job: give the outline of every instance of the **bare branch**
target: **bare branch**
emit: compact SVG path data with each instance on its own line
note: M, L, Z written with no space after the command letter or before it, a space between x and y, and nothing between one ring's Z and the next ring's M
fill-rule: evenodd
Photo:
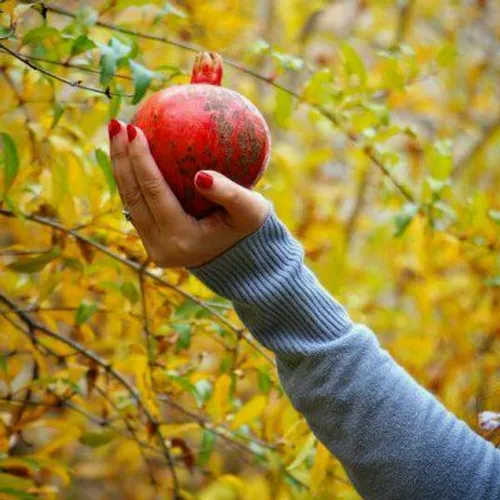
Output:
M112 92L108 89L105 90L85 85L78 81L69 80L49 71L44 68L33 63L26 57L12 50L0 42L0 48L30 68L43 74L51 78L71 86L79 88L96 93L108 96L117 96L132 97L132 94L125 94Z
M155 274L148 270L144 270L144 274L158 283L173 290L207 310L222 323L235 333L241 332L244 340L263 356L269 363L273 364L273 360L269 356L247 333L245 329L239 328L233 324L218 311L212 307L207 305L200 299L167 281L167 280ZM69 235L92 246L102 253L103 253L134 270L139 273L141 270L141 264L131 261L112 251L105 246L84 236L75 230L69 229L50 219L35 215L24 215L25 219L50 227ZM9 217L15 217L14 213L8 210L0 209L0 214Z
M163 438L156 420L144 402L139 392L123 375L112 368L111 364L100 357L96 354L79 343L60 334L54 331L32 319L28 313L20 312L19 308L16 303L2 293L0 293L0 300L4 303L11 309L16 310L19 318L26 324L30 331L38 331L68 346L94 362L119 383L127 390L138 406L143 412L151 426L155 431L157 437L172 474L174 493L178 497L179 486L174 464L170 451Z

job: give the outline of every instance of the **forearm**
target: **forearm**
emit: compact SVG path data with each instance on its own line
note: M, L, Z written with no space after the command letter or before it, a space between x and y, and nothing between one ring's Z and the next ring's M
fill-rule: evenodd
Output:
M344 309L329 295L303 263L303 250L272 213L262 228L213 262L192 272L218 293L232 300L238 314L256 338L276 353L281 381L295 407L304 414L315 434L342 462L355 485L363 496L370 498L500 498L500 452L473 432L443 407L435 398L416 383L379 345L375 337L368 329L353 324Z

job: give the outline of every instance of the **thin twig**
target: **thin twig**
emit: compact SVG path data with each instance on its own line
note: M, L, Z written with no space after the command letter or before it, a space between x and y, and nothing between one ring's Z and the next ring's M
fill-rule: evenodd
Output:
M111 364L100 357L92 351L75 341L65 337L32 319L28 313L20 312L18 305L5 295L0 292L0 301L4 302L10 309L16 310L19 318L26 324L30 331L38 331L68 346L93 361L103 369L126 389L139 407L144 413L151 426L154 430L163 451L172 475L174 493L178 497L179 485L178 480L173 460L170 451L163 438L156 419L145 404L139 392L123 375L112 368Z
M230 58L224 57L224 61L227 65L266 83L286 93L301 102L306 103L321 114L340 130L345 133L354 144L359 147L360 142L357 136L345 129L336 117L322 106L308 101L297 92L287 87L276 82L273 78L265 76ZM124 28L114 24L101 21L98 21L94 24L99 27L139 38L151 40L166 44L193 52L198 52L202 49L195 45L161 36L144 33ZM407 201L414 202L415 198L407 186L398 181L390 171L383 163L372 148L363 146L362 150L392 183ZM74 18L77 16L72 12L58 6L52 5L48 5L46 10L66 17Z
M189 293L148 270L144 270L144 274L158 283L175 291L208 311L221 322L235 333L244 332L243 337L248 344L262 355L269 363L273 364L272 360L266 352L250 337L246 334L246 330L238 327L234 325L218 311L211 307L206 305L202 300ZM141 264L132 261L112 251L104 245L92 240L76 231L66 228L60 224L48 218L35 215L23 215L25 219L50 227L69 235L92 246L92 247L134 270L137 272L141 272ZM0 208L0 214L9 217L15 217L15 214L11 211Z
M56 80L71 86L108 96L108 98L113 96L132 97L132 94L128 94L112 92L108 89L105 90L85 85L78 81L69 80L49 71L42 67L32 63L28 58L12 50L0 42L0 48L7 52L12 56L23 63L30 68Z

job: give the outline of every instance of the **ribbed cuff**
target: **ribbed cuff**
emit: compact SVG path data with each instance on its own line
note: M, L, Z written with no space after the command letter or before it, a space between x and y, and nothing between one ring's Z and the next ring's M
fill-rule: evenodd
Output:
M241 319L257 339L280 356L304 356L344 334L352 323L343 307L330 296L303 262L304 254L303 249L277 217L272 208L264 223L260 228L210 263L190 270L194 275L215 292L231 300Z

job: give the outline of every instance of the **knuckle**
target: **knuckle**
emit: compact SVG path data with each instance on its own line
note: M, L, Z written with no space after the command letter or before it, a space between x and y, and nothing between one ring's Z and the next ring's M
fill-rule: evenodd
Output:
M238 190L233 188L228 191L225 196L226 202L229 205L233 205L237 203L239 198L239 194Z
M158 179L145 179L140 183L144 193L150 198L155 199L159 198L162 193L162 189L163 187L161 183L160 183Z
M127 207L131 208L135 207L140 204L142 195L138 189L126 189L122 194L124 202L125 203Z
M110 154L111 161L114 161L126 158L128 154L126 150L114 150L116 151L112 151Z

